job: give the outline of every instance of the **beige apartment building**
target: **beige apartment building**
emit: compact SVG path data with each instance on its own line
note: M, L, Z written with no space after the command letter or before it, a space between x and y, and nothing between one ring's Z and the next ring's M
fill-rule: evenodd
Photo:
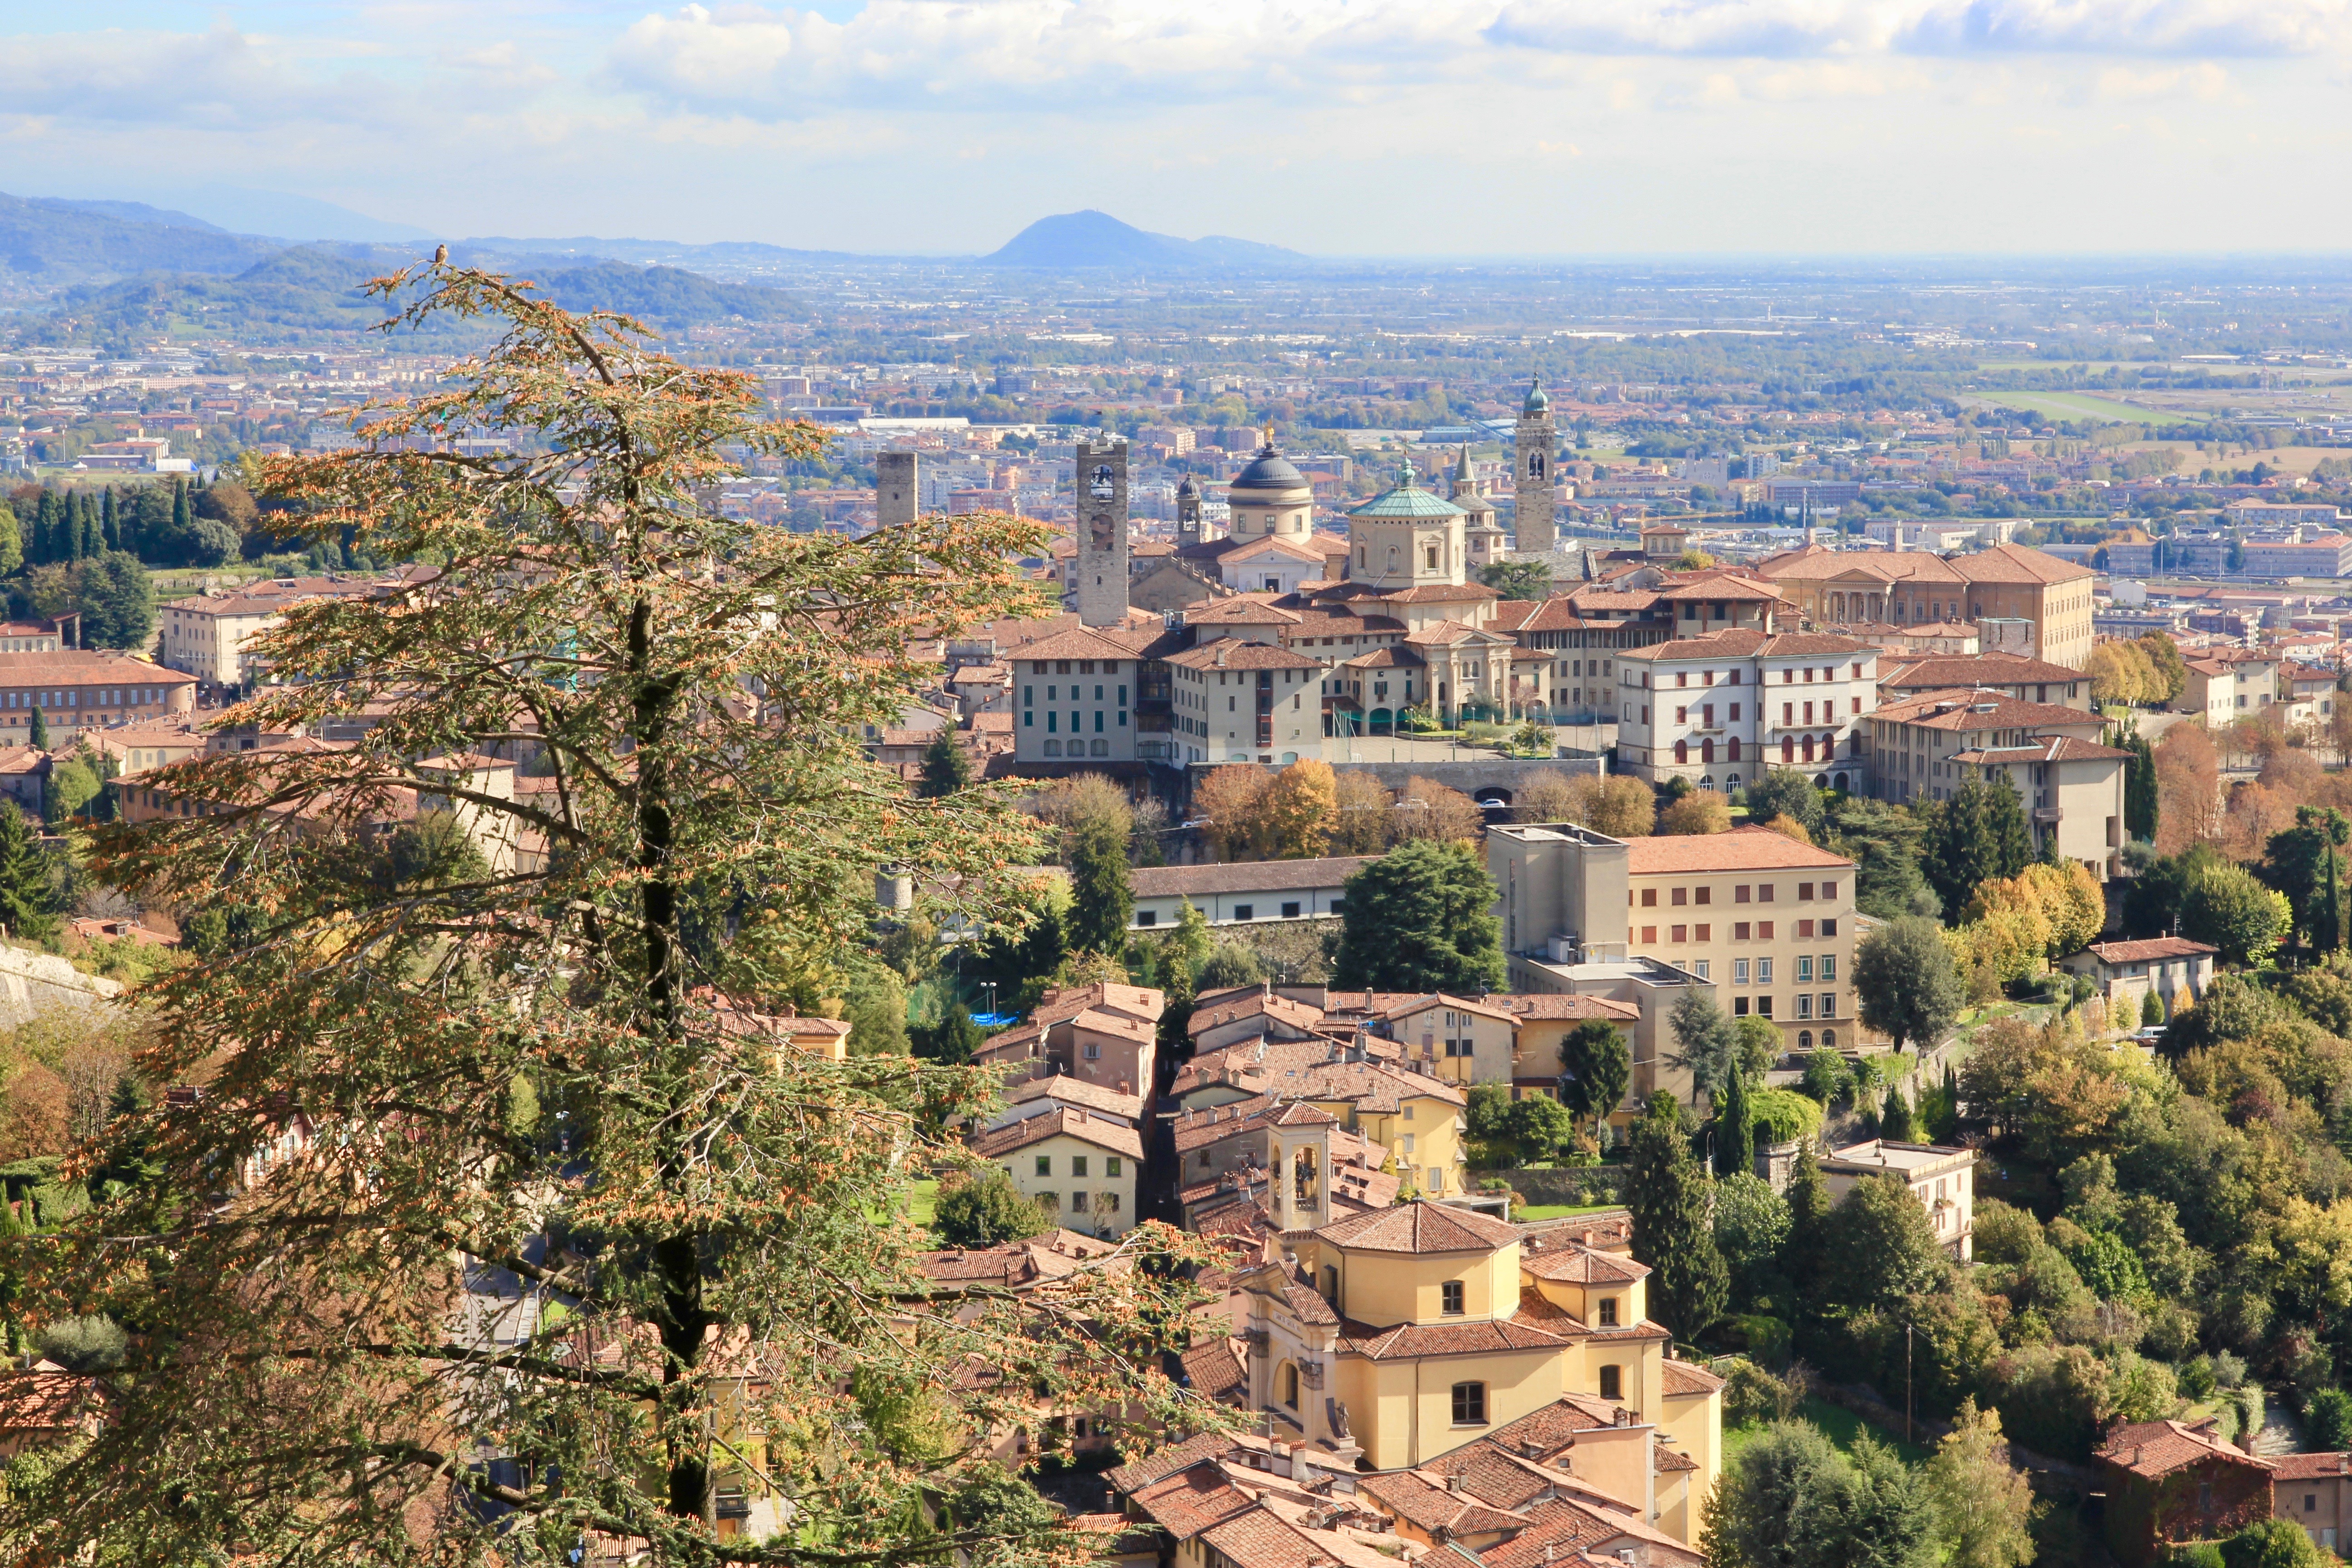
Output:
M242 686L260 678L266 667L248 646L263 633L276 626L288 607L324 596L364 596L375 591L372 584L325 578L270 580L229 593L196 596L170 602L162 607L162 660L169 668L192 675L206 685Z
M118 728L192 714L194 709L194 678L121 654L91 650L64 650L47 653L0 653L0 744L26 744L34 711L40 711L53 751L87 731Z
M1896 551L1836 551L1812 544L1762 561L1756 569L1819 626L2020 620L2031 627L2032 656L2071 669L2084 668L2095 641L2092 594L2095 574L2093 570L2018 544L2005 544L1950 556Z
M1889 801L1947 800L1969 779L2005 780L2019 795L2039 852L2055 837L2057 853L2088 866L2102 881L2119 874L2123 833L2125 777L2131 753L2097 742L2105 722L2099 715L2060 704L2031 702L1979 690L1956 689L1928 693L1883 706L1864 721L1873 759L1872 793Z
M1507 826L1489 831L1488 866L1498 888L1515 990L1566 990L1545 977L1612 955L1658 963L1708 988L1731 1015L1769 1019L1780 1029L1787 1051L1847 1047L1860 1041L1852 985L1853 862L1757 826L1720 834L1617 840L1570 826ZM1689 1074L1660 1058L1650 1064L1651 1086L1689 1096Z
M1822 1156L1818 1163L1823 1184L1833 1201L1841 1199L1862 1180L1889 1178L1900 1181L1927 1213L1937 1237L1955 1259L1965 1264L1972 1258L1973 1171L1977 1156L1973 1149L1873 1140L1841 1148Z

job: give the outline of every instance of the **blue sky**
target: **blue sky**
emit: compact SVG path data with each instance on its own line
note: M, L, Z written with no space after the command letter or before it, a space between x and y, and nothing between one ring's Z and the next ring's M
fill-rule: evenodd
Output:
M1090 205L1167 233L1227 233L1320 253L1423 256L2352 249L2352 0L832 0L814 7L467 0L194 5L0 2L0 190L171 202L175 193L224 183L293 193L448 235L623 235L875 250L986 251L1044 214Z

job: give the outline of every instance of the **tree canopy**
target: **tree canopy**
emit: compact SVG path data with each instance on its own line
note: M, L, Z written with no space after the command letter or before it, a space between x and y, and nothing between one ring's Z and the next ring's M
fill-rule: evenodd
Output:
M1349 988L1475 994L1501 989L1506 979L1500 922L1492 910L1498 895L1481 857L1465 844L1421 839L1402 846L1351 872L1345 883L1342 933L1334 963L1334 984Z

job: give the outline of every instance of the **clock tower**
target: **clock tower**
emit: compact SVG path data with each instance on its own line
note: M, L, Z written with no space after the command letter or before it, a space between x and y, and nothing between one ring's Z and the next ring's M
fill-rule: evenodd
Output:
M1082 626L1095 626L1124 625L1129 605L1130 558L1129 533L1129 447L1125 439L1106 429L1100 441L1078 440L1075 445L1075 475L1076 489L1076 529L1073 572L1076 607Z
M1558 439L1549 402L1538 377L1533 379L1516 427L1516 450L1514 547L1519 552L1548 552L1558 545L1553 466Z

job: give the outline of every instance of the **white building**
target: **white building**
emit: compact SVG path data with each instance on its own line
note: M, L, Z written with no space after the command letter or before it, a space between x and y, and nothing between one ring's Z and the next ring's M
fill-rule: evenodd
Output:
M1849 637L1825 633L1770 634L1742 628L1661 643L1618 655L1619 707L1618 761L1626 771L1651 783L1683 776L1700 787L1725 791L1757 781L1769 768L1801 768L1827 786L1862 792L1869 767L1859 725L1876 707L1877 649Z

